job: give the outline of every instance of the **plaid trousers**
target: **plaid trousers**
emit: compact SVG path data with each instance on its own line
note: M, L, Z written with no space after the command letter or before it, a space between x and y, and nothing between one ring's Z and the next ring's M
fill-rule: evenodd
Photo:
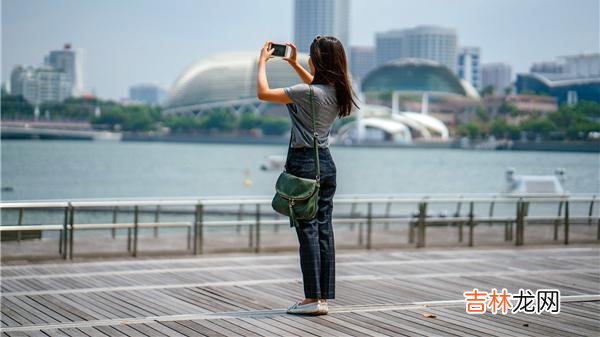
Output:
M331 299L335 298L335 257L334 236L332 224L333 199L336 189L336 167L328 148L319 148L319 158L321 175L317 216L310 220L299 220L296 228L299 244L300 262L303 278L305 298L316 298ZM287 172L301 177L314 179L315 173L314 148L289 148L285 167Z

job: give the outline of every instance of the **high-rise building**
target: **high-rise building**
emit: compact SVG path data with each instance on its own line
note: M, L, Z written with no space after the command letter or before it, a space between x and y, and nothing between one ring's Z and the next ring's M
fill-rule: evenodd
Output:
M457 56L457 34L454 29L436 26L418 26L413 28L384 32L376 34L376 62L378 66L386 63L392 60L402 58L416 58L432 60L444 65L456 74Z
M134 101L141 102L150 105L157 105L161 104L166 95L166 91L156 85L150 84L141 84L130 87L129 92L129 100Z
M481 55L481 51L479 47L461 47L458 53L457 76L471 84L476 90L481 90L481 74L480 67Z
M58 70L63 71L66 75L67 81L71 83L71 95L76 96L83 94L84 87L83 86L83 69L81 51L72 50L71 45L72 44L66 43L62 50L51 51L45 59L46 64Z
M517 74L515 85L517 92L521 93L530 92L549 95L557 98L559 104L567 103L571 105L581 101L592 101L600 103L600 53L594 53L592 54L584 54L565 56L561 57L559 62L554 61L537 63L532 66L529 74Z
M337 37L347 49L349 40L349 6L350 0L295 0L294 19L294 40L297 47L300 52L308 53L310 45L317 35L331 35Z
M585 54L571 55L560 57L560 61L547 61L534 63L530 68L531 73L543 74L572 79L577 78L600 77L600 53L593 53L591 54Z
M54 67L45 66L37 68L16 66L11 73L11 92L16 95L21 95L30 103L36 105L51 101L58 102L62 101L71 95L71 84L68 80L65 72L52 68Z
M375 68L375 52L374 47L362 46L354 46L350 48L350 68L355 84L359 86L360 82L371 70Z
M564 73L565 71L565 65L561 63L553 61L548 61L550 62L540 62L534 63L530 68L530 73L552 74L557 74Z
M503 63L490 63L488 64L482 64L481 67L482 78L481 89L491 86L495 89L496 92L502 94L506 88L511 87L512 77L512 69L510 65Z
M594 53L592 54L584 54L565 56L562 57L565 63L565 72L576 78L581 78L596 77L600 76L600 53Z

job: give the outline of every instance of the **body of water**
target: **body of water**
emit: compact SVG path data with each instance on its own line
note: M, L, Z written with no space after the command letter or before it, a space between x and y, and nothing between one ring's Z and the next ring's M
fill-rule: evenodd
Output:
M2 187L12 187L13 191L2 191L2 200L72 199L77 198L164 197L254 195L272 195L279 171L260 171L260 165L268 155L286 153L286 145L238 145L182 143L86 141L3 140L1 146L2 172ZM505 169L512 166L517 174L553 174L556 168L564 168L566 172L565 189L574 193L595 193L600 187L599 156L595 153L505 151L481 151L450 149L371 148L330 147L338 172L338 194L463 193L495 193L505 190ZM252 183L251 187L244 184L248 173Z

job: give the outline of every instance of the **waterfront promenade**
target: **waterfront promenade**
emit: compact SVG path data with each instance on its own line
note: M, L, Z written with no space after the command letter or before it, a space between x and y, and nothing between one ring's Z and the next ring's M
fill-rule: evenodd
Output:
M464 248L383 250L338 250L336 299L330 301L330 315L314 317L287 315L284 308L302 297L300 268L297 253L287 252L251 254L211 254L193 257L147 258L112 260L2 265L2 336L317 336L484 335L511 336L570 335L591 336L600 334L600 249L597 245L553 246L510 247L499 249ZM560 314L527 314L521 313L470 315L466 313L463 293L474 288L484 291L505 288L514 295L521 289L558 289L561 293Z

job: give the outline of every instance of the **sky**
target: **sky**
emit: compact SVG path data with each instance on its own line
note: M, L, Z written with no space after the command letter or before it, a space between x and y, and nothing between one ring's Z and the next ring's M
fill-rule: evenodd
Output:
M141 83L151 83L168 88L185 68L195 61L215 53L230 51L258 51L265 40L288 41L293 38L293 0L24 0L1 0L2 82L7 81L15 64L38 66L50 50L60 49L66 41L84 50L84 87L102 98L120 99L128 96L129 86ZM551 61L560 56L582 53L599 52L600 36L599 28L600 6L597 0L352 0L350 19L350 45L374 45L375 32L412 27L428 23L457 29L459 46L481 46L483 63L504 62L512 65L514 72L527 72L532 62Z

